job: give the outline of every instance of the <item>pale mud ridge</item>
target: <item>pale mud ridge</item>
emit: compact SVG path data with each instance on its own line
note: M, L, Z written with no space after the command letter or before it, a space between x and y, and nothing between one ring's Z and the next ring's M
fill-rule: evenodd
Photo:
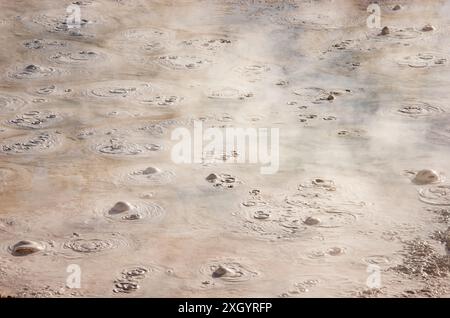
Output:
M28 0L26 7L7 0L0 4L0 123L0 296L23 297L449 297L450 211L450 95L449 4L443 0L380 1L381 26L369 29L367 6L373 1L323 0L208 0L198 1ZM279 128L279 170L273 175L260 174L261 164L235 163L247 155L234 148L210 149L195 163L175 164L171 157L173 129L193 129L197 120L205 128ZM66 7L73 3L81 6L80 28L74 28L67 21ZM81 270L81 288L67 287L68 265L78 265ZM376 282L372 270L380 271L381 285Z

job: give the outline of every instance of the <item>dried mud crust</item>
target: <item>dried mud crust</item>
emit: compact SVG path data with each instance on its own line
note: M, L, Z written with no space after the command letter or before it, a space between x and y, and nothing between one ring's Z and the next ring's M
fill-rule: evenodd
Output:
M427 242L419 239L417 239L410 241L406 241L403 253L404 258L403 260L403 264L390 268L399 273L409 276L425 278L440 278L447 277L450 273L450 254L444 255L437 252L435 248Z

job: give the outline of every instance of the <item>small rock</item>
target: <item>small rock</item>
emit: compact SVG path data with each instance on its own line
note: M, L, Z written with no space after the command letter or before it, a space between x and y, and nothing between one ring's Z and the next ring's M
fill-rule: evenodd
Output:
M119 201L111 208L109 212L112 214L116 214L125 212L131 210L131 206L129 203L125 202Z
M206 180L209 182L214 182L220 177L217 174L213 173L212 173L206 177Z
M392 10L395 11L401 10L402 9L401 5L398 4L394 6Z
M285 80L281 80L277 82L276 85L279 86L286 86L290 83L289 82Z
M422 29L422 31L427 32L436 30L435 29L435 27L433 25L429 24L425 25Z
M334 247L330 248L327 252L329 255L333 256L337 256L341 255L345 253L345 250L343 248L339 247Z
M31 64L25 67L25 71L30 72L34 72L38 70L38 67L35 65Z
M214 271L212 274L212 276L216 278L221 277L227 274L228 272L229 274L229 270L225 267L222 266L222 265L218 265L220 266L215 270Z
M23 240L24 241L20 241L13 246L11 250L12 250L12 254L16 256L23 256L38 252L44 250L44 246L41 244L33 241Z
M439 175L436 171L429 169L424 169L419 171L418 171L413 180L412 181L416 184L426 184L433 183L439 181Z
M318 225L320 223L320 219L313 217L308 217L304 222L304 224L312 226L314 225Z
M255 212L255 213L253 217L256 219L262 220L267 219L270 217L270 214L266 212L262 211L259 211Z
M142 172L144 175L155 174L160 172L161 171L157 168L153 167L149 167L147 168Z
M334 100L335 98L333 94L329 94L327 98L328 101Z
M381 31L381 35L386 35L390 34L390 30L386 25Z

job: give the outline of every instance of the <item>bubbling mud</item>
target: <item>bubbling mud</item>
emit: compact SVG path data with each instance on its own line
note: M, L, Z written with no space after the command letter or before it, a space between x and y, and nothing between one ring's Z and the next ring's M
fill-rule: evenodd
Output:
M127 140L123 138L111 138L108 140L106 140L102 143L93 145L92 148L94 151L100 154L112 156L143 156L156 151L160 150L161 146L157 144L143 143L135 143Z
M67 254L67 252L72 252L66 256L77 257L101 254L111 252L118 249L127 249L131 248L130 242L126 238L119 234L115 233L89 233L82 236L78 235L67 240L62 244L62 253Z
M416 39L422 36L423 32L412 27L402 28L388 27L385 32L385 34L381 33L376 33L373 37L374 40L384 42L398 40L405 40Z
M94 86L94 88L90 88L86 95L97 98L103 98L106 100L120 100L133 101L138 98L142 99L147 97L151 97L153 93L153 88L150 83L134 81L113 81L100 84L89 85L90 87Z
M21 80L29 80L40 79L48 77L53 75L59 72L60 71L54 68L42 66L33 64L29 64L21 67L19 67L14 71L10 72L9 76L14 79Z
M165 214L165 210L157 204L149 202L143 201L138 201L131 203L119 201L110 208L106 208L103 213L105 217L113 221L136 223L140 223L153 222L156 220L161 218Z
M217 260L212 260L207 263L201 267L200 272L208 277L215 280L219 280L225 283L229 283L234 284L239 283L243 283L249 280L257 278L261 274L251 267L236 260L232 259L219 259Z
M71 66L84 66L87 64L92 64L101 62L105 62L106 57L102 54L92 51L80 50L82 51L78 51L70 52L72 51L64 52L59 52L56 54L49 56L49 60L58 64L66 65Z
M35 50L56 50L67 47L68 46L67 42L58 40L40 39L31 39L33 40L28 40L24 42L23 41L23 46L28 49Z
M183 100L184 98L180 96L174 95L160 95L159 94L145 98L139 99L139 102L147 106L148 105L149 106L163 108L178 106Z
M430 68L435 67L444 66L448 64L448 58L446 55L438 53L419 53L412 56L407 56L401 59L397 60L397 64L401 66L407 66L413 68Z
M22 240L12 245L8 248L11 254L15 256L24 256L41 252L45 251L48 248L44 242L39 242L27 240Z
M216 53L225 49L232 44L232 40L225 37L206 37L202 38L199 38L184 40L178 45L184 50L188 49L203 50L209 52Z
M268 74L272 69L274 67L264 63L252 63L254 64L250 64L243 66L239 66L234 69L234 72L243 78L250 82L257 82L263 80Z
M122 271L120 278L114 281L114 286L113 293L131 293L136 291L140 288L139 281L144 280L151 271L153 269L147 268L149 267L138 265L140 266L134 266L126 269Z
M413 183L420 185L421 185L440 182L442 180L442 176L440 174L433 170L429 169L424 169L417 172L412 180Z
M215 99L221 99L228 100L232 99L241 100L252 97L254 93L248 92L246 92L236 88L228 87L222 87L224 88L213 89L207 92L206 94L208 98Z
M0 153L9 154L37 154L43 152L47 152L56 149L57 146L61 145L61 138L56 134L52 132L42 132L29 135L25 135L17 137L13 137L6 139L0 143Z
M242 207L240 211L235 214L239 227L237 231L242 232L260 239L275 240L290 240L303 238L304 239L309 238L313 233L304 222L307 217L301 210L292 208L291 206L284 204L283 200L278 198L272 199L266 199L257 193L242 203Z
M418 117L435 115L439 115L439 114L444 112L444 110L439 106L424 102L416 102L412 101L414 102L409 102L402 105L397 111L398 114L414 118L414 117Z
M30 110L26 112L16 116L16 117L7 121L7 124L11 126L16 128L27 129L40 129L52 127L58 123L62 120L62 116L56 112L50 111L46 111Z
M44 86L36 89L31 92L35 94L36 94L40 96L64 96L73 93L73 90L70 88L65 88L52 84L53 85Z
M156 167L150 166L145 166L143 167L132 171L122 172L118 175L118 182L129 185L162 185L166 184L171 183L175 175L172 171L164 171Z
M123 32L118 36L113 38L110 42L113 48L122 52L125 51L134 55L139 53L144 54L154 54L164 52L174 46L173 41L175 34L175 32L171 30L162 28L149 27L144 29L139 28L129 29ZM137 56L131 58L134 60L139 59ZM130 48L134 48L131 51Z
M206 177L206 181L212 184L214 187L219 188L231 189L235 187L238 184L242 182L235 177L229 174L221 174L211 173Z
M172 70L197 70L202 69L206 67L212 63L212 60L207 58L202 57L193 55L163 55L165 56L160 56L155 59L155 62L159 65L167 69Z

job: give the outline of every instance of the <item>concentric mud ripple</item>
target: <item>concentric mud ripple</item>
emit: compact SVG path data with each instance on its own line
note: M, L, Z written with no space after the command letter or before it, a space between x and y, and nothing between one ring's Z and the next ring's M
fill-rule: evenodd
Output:
M267 206L249 208L239 214L240 221L243 228L247 233L258 238L271 240L278 239L290 239L301 238L308 229L301 220L299 214L292 210L268 204Z
M69 256L83 256L101 254L113 251L119 249L127 249L131 248L129 241L119 234L115 233L97 233L93 234L86 234L79 237L76 236L72 238L67 240L62 244L62 248L63 252L69 252Z
M337 136L345 138L355 138L366 137L367 133L367 131L361 128L345 128L347 129L342 129L337 132Z
M18 110L22 108L27 102L22 98L21 97L7 94L0 93L0 114L3 113L13 112Z
M287 240L303 238L310 233L311 229L302 222L306 216L301 209L294 208L288 204L282 199L264 199L258 193L251 196L248 200L244 201L239 212L235 214L238 223L240 227L239 232L243 231L247 234L261 239L274 240L278 240L282 239Z
M450 185L438 185L434 186L431 186L427 188L421 189L419 191L419 199L423 202L434 205L450 205Z
M95 86L87 92L87 95L92 97L99 98L103 98L106 100L120 100L133 101L136 99L144 99L148 97L152 97L153 91L153 87L148 83L136 81L115 81L99 84L90 85L90 87Z
M73 90L69 88L63 88L56 85L50 85L46 86L40 87L34 90L31 92L40 96L62 96L70 94L74 91Z
M173 107L178 105L182 102L184 98L180 96L172 95L155 95L150 97L142 99L139 99L139 102L146 105L154 107L166 108L167 107Z
M11 78L19 80L30 80L47 78L60 72L56 69L51 67L47 67L33 64L17 67L16 70L10 72L9 75Z
M412 27L404 28L399 28L389 27L389 33L384 35L381 34L377 31L376 35L372 36L378 41L383 41L402 40L415 39L423 35L423 32Z
M130 47L135 49L133 50L139 54L143 54L147 53L152 54L160 53L169 49L173 46L172 41L174 36L174 32L170 30L161 28L150 27L143 29L139 28L129 29L121 33L119 36L112 39L111 44L114 48L123 51L130 51Z
M62 120L62 116L60 114L50 111L46 111L30 110L26 112L16 116L16 117L8 120L7 123L9 125L16 128L27 129L40 129L52 127L58 123Z
M208 277L215 280L219 280L225 283L240 283L245 282L249 280L254 279L260 275L260 273L251 267L236 260L230 259L225 259L221 260L212 260L207 263L200 268L200 272Z
M324 89L316 87L297 87L299 88L294 88L292 91L293 94L300 97L303 101L310 102L314 102L320 100L324 97L328 97L328 92Z
M61 140L58 135L52 132L42 132L29 135L25 135L13 137L3 140L0 144L0 153L9 154L36 154L53 150L58 146L61 145Z
M165 212L163 208L158 205L154 203L141 201L132 203L124 202L120 201L104 209L103 215L111 220L115 221L137 223L141 223L152 222L164 216Z
M210 90L206 92L207 97L213 99L221 99L228 100L232 99L241 100L252 97L253 93L244 91L236 88L228 87L223 87L221 88L215 88Z
M96 63L103 62L106 57L102 54L98 53L94 51L84 50L76 51L59 52L55 54L50 55L49 58L50 61L59 64L71 66L85 66Z
M326 257L330 257L328 256L335 257L345 255L348 251L347 247L336 246L332 246L323 250L314 250L307 253L307 257L311 259L320 259Z
M437 115L444 112L442 108L436 105L433 105L429 103L418 101L412 101L404 103L400 108L396 109L396 113L402 115L410 117L417 117Z
M232 44L232 40L225 36L223 37L206 37L184 40L179 45L182 49L186 50L187 49L202 50L214 53L218 51L224 50Z
M160 150L161 146L157 144L147 143L136 143L132 141L129 141L123 138L111 138L102 142L103 143L93 144L92 149L96 152L104 155L117 156L135 156L144 155Z
M192 55L163 55L165 56L160 56L155 59L155 62L159 65L167 69L174 70L197 70L202 69L206 67L212 63L212 60L203 57Z
M165 134L170 131L171 128L179 126L187 126L191 125L192 120L188 119L168 119L166 120L155 120L144 126L139 127L138 129L153 136L161 136Z
M175 175L172 171L165 171L153 166L145 166L134 170L133 171L121 172L118 177L118 182L122 184L133 185L161 185L171 183Z
M250 82L255 82L263 80L268 74L272 69L272 66L269 65L264 63L255 63L251 64L248 64L243 66L235 67L234 72L245 79Z
M127 268L122 271L122 276L124 279L128 279L139 280L146 278L147 275L153 271L153 269L146 266L138 265L139 266L135 266Z
M213 187L220 188L231 189L235 187L238 184L243 183L235 177L229 174L221 174L211 173L206 177L206 181L212 184Z
M140 265L132 266L127 268L122 271L120 277L114 281L114 286L113 293L131 293L137 291L140 287L139 282L147 278L153 271L158 270L156 267L152 267Z
M33 40L28 40L23 42L23 46L28 49L37 50L45 49L46 50L57 50L68 47L68 43L64 41L59 40L37 39L31 39Z
M328 191L334 191L337 189L333 180L331 180L320 178L313 178L311 182L314 187L318 187L324 189Z
M320 221L317 227L330 228L337 228L352 224L357 221L357 216L351 212L345 211L333 210L330 210L315 214L315 215Z
M444 66L448 64L448 59L447 55L442 54L438 53L418 53L417 55L409 56L397 60L397 64L401 66L407 66L413 68L428 68L435 67Z

